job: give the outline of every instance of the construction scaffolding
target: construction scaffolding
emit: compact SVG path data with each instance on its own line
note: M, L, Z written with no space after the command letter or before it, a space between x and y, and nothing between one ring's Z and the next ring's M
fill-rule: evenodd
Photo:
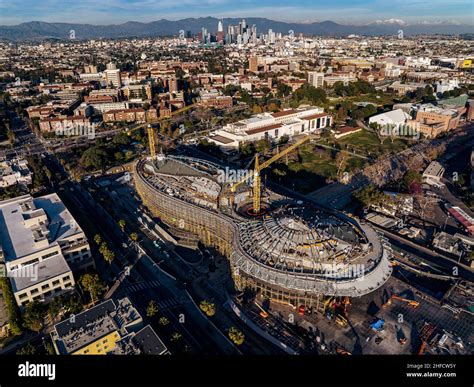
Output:
M246 219L233 216L192 197L194 191L188 186L181 187L192 174L194 179L208 178L208 188L213 184L213 173L199 175L199 163L197 159L187 160L191 168L176 164L176 158L167 160L139 160L134 169L136 190L143 202L171 231L186 232L196 235L203 244L214 248L229 259L233 281L238 290L252 288L271 300L289 305L311 307L320 310L322 297L326 295L356 297L369 293L382 285L390 276L392 269L387 256L372 232L370 247L365 238L359 238L350 225L332 215L326 214L301 206L280 208L261 218ZM361 260L368 265L359 265L361 270L357 275L344 273L343 269L356 260ZM214 167L203 163L205 172ZM335 234L349 241L337 240ZM360 247L354 248L351 243L359 243ZM364 281L357 280L363 275ZM167 181L170 185L162 184Z

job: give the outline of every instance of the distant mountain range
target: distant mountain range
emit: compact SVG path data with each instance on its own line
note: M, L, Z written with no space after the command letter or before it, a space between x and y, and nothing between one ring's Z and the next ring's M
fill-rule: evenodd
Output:
M34 21L12 26L0 26L0 39L14 41L56 39L65 40L69 39L70 31L74 29L76 39L149 37L168 36L178 35L180 29L196 34L204 27L211 32L217 31L218 18L204 17L202 18L190 18L173 21L163 19L147 23L136 22L132 21L121 24L105 25L76 24L62 23L51 23ZM292 29L296 34L301 33L306 35L342 37L353 34L371 36L396 35L401 28L405 36L416 35L430 35L437 34L450 35L468 33L472 33L473 27L468 25L442 24L444 23L429 24L425 23L409 25L403 21L398 19L380 20L364 25L344 25L329 21L306 23L291 23L275 21L264 18L246 18L247 25L257 25L257 32L267 32L269 28L276 32L287 33ZM230 24L237 25L241 19L233 18L223 18L224 27Z

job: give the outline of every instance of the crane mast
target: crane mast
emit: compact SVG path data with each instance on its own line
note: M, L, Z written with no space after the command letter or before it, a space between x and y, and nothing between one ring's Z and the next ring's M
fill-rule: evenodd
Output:
M148 125L147 130L148 137L150 150L150 155L152 159L156 158L156 149L155 136L154 131L151 125Z
M292 151L306 142L312 138L308 134L307 136L272 157L268 160L261 164L260 165L258 153L255 158L254 173L249 175L244 176L243 178L232 186L231 187L231 192L235 192L236 188L251 177L253 177L253 214L259 214L261 210L261 171L282 157L288 154Z

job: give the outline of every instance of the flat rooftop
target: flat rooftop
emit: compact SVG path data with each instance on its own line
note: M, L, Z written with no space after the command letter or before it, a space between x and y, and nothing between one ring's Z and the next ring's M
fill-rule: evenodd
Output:
M72 353L113 332L117 332L121 336L128 334L127 327L130 324L141 321L141 317L128 298L126 297L117 301L116 305L113 300L105 301L98 305L76 315L73 321L69 318L55 325L56 344L61 354Z
M36 198L32 198L29 194L0 202L0 241L6 261L12 261L16 259L45 249L55 242L69 236L74 235L82 231L70 213L60 199L56 193ZM25 225L25 222L35 217L47 215L47 224L31 228ZM36 241L40 237L39 233L48 238L49 246L38 247Z
M72 271L70 268L62 254L58 254L43 261L27 266L27 267L9 271L8 275L10 279L14 293L17 292L44 281ZM71 274L71 281L72 279L72 272Z

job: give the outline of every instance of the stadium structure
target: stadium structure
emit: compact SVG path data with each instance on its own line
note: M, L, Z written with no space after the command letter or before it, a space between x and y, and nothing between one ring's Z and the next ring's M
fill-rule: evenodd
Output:
M251 213L252 191L250 184L242 184L235 190L230 188L233 182L225 181L222 166L202 159L180 156L159 155L140 159L134 166L134 179L137 191L143 202L177 239L197 238L202 244L214 248L229 259L233 279L237 290L253 289L273 301L294 306L302 305L322 311L325 297L359 297L371 292L383 285L391 275L392 270L389 253L372 227L342 213L317 207L307 202L278 194L267 187L262 191L262 212L257 215Z

